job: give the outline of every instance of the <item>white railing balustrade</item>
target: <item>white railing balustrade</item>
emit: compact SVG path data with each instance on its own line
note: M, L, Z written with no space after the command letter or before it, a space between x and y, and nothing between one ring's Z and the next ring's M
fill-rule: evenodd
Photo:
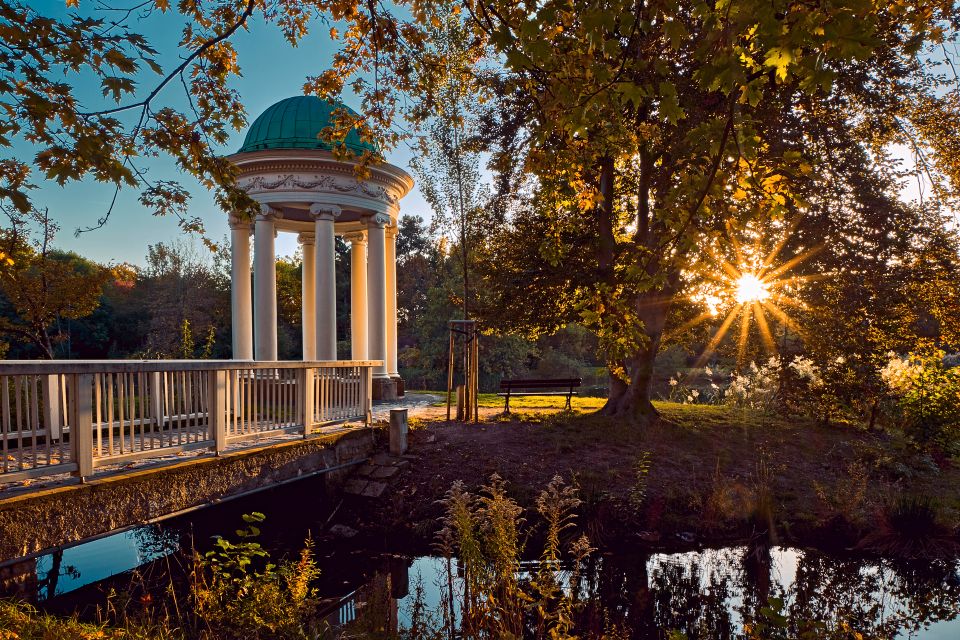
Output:
M219 453L233 443L293 433L308 435L324 427L344 422L361 421L369 425L372 401L372 370L380 361L255 362L245 361L0 361L0 442L3 458L0 468L0 483L66 473L88 477L96 468L146 458L163 458L189 449L208 448Z

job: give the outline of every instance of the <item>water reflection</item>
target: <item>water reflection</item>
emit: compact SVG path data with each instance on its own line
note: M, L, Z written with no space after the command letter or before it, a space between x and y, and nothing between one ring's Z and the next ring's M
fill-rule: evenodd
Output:
M30 601L44 601L94 583L126 572L168 555L180 549L179 535L157 526L144 526L85 542L74 547L58 548L36 558L20 560L0 569L0 587L2 595L15 596Z
M817 551L775 547L739 547L686 553L600 557L568 592L577 603L577 630L581 637L598 638L612 628L620 628L625 637L666 639L672 629L692 640L747 638L852 638L903 639L946 640L960 637L960 575L956 562L902 562L844 557ZM443 619L447 575L443 558L422 557L410 560L409 581L395 566L378 572L372 580L343 599L329 619L353 637L397 637L410 626L413 607L424 606L435 621ZM396 592L400 583L405 583L409 593L402 596ZM454 569L453 579L456 591L462 587ZM416 583L422 584L421 597L416 598Z
M621 629L621 637L666 639L672 629L692 640L768 638L854 638L858 632L865 638L942 640L960 638L960 568L956 561L906 562L783 547L746 546L668 554L616 554L591 557L572 585L569 572L559 577L573 603L578 637L599 638L611 629ZM459 620L463 585L455 561L450 565L449 580L446 559L428 556L413 558L334 547L327 542L318 547L321 575L317 588L329 604L327 622L355 638L433 637L402 632L412 626L414 607L421 606L436 627L448 618ZM123 591L135 582L128 574L104 580L140 566L141 575L156 567L161 588L169 584L170 565L177 566L178 560L155 562L208 537L205 531L196 538L175 528L143 527L0 568L0 582L6 592L53 605L62 601L70 612L79 606L103 604L103 593L111 586ZM782 630L756 635L749 631L782 615ZM536 563L523 563L525 577L530 579L536 571ZM286 544L273 539L267 546L278 553Z

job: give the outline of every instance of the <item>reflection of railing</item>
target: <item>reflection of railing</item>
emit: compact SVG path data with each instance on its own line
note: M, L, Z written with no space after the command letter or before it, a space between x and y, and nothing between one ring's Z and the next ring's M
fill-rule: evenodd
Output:
M370 422L372 371L379 361L254 362L246 361L180 361L0 361L0 482L69 472L83 477L91 475L96 467L146 458L167 456L190 449L209 448L220 453L230 443L293 432L308 435L318 428L348 421Z

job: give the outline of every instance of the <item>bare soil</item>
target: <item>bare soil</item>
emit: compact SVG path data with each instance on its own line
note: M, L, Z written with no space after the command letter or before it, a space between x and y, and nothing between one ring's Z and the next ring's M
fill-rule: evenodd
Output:
M596 545L672 546L718 544L763 536L774 542L828 547L850 546L892 528L890 513L904 500L919 497L937 511L938 532L955 542L960 511L960 470L950 460L935 462L903 438L847 425L823 425L801 419L789 420L718 406L662 404L660 422L642 428L583 412L561 413L548 407L504 417L496 407L484 408L479 424L446 423L444 407L420 411L410 434L411 464L386 495L373 504L356 505L355 515L363 527L378 527L386 537L428 542L440 527L443 495L456 480L477 491L495 473L508 481L512 497L531 510L536 496L556 474L579 486L582 503L581 522ZM648 471L638 473L638 460L648 460Z

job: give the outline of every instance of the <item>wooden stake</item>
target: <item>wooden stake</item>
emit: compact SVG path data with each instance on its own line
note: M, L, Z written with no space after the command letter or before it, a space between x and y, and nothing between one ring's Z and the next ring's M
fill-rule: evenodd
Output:
M453 378L454 356L454 335L452 325L449 328L448 372L447 397L447 422L449 422L451 418L451 393L453 389Z

